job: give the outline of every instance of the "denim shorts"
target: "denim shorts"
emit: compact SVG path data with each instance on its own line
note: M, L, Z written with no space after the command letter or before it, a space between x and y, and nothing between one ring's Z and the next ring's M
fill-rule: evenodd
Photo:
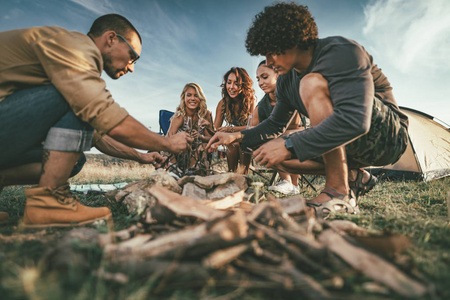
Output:
M92 142L93 128L75 116L68 103L53 85L46 85L17 91L0 102L0 169L5 169L30 163L41 162L43 150L70 152L81 152L89 150ZM77 169L81 170L84 159L83 155L79 160Z

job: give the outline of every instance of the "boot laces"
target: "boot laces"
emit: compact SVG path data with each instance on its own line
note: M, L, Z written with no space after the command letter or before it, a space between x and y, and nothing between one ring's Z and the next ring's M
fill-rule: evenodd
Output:
M66 184L60 186L51 191L51 194L55 197L58 202L65 205L69 205L73 203L79 202L79 201L78 197L70 193L70 186L67 182Z

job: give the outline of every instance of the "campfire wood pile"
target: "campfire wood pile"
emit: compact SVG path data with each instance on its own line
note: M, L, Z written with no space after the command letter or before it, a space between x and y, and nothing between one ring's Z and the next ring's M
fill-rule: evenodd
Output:
M246 289L265 289L290 291L307 299L333 298L337 294L355 289L349 285L358 284L360 290L384 294L392 293L408 297L421 297L432 292L431 286L414 268L406 256L400 254L410 243L406 237L386 232L374 232L364 229L349 221L341 220L330 221L317 219L302 197L298 196L277 199L269 195L267 200L257 204L247 201L255 195L252 183L246 177L231 173L208 176L186 176L176 182L161 172L149 180L130 184L121 191L107 194L111 201L124 202L132 213L140 210L140 223L125 230L100 235L99 240L106 259L119 266L124 272L138 276L159 276L158 291L169 290L181 287L200 288L210 284L219 287L240 287Z

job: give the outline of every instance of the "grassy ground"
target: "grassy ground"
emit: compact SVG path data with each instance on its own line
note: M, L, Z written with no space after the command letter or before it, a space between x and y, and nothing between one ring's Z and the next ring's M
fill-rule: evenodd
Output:
M0 195L0 211L8 211L11 217L10 222L0 228L0 299L146 299L155 287L155 278L151 277L130 280L126 285L100 278L91 272L104 263L101 258L101 249L82 244L76 246L84 253L82 264L74 258L73 267L58 273L42 272L48 268L49 258L53 246L69 229L52 229L29 232L23 231L20 225L25 199L23 192L24 187L6 187ZM447 201L450 183L450 177L426 183L422 182L384 181L377 185L374 190L360 200L361 215L352 216L344 215L338 217L350 220L363 227L378 230L389 230L406 235L413 243L406 253L412 263L436 288L436 299L450 299L450 227ZM98 156L88 158L88 163L84 170L71 181L76 184L89 183L108 183L138 180L144 178L153 171L152 167L118 161L110 161ZM282 298L278 291L275 295L256 291L249 293L244 290L224 291L204 288L203 291L183 290L172 291L169 295L161 295L160 298L183 299L269 299ZM134 217L127 214L125 208L115 204L112 208L114 219L114 230L127 228L136 221ZM78 194L84 204L96 206L108 204L102 194ZM305 187L302 192L305 198L312 198L317 192ZM107 225L98 225L97 230L104 233L108 230ZM323 180L320 178L314 182L315 187L320 190ZM355 299L362 297L361 291L354 290ZM225 298L218 296L226 292ZM370 298L370 294L363 297Z

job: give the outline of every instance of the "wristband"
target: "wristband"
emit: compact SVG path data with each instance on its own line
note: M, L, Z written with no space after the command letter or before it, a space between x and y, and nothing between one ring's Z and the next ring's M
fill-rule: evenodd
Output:
M284 144L286 148L291 154L291 158L297 158L296 153L295 155L295 150L293 146L292 141L291 139L287 137L286 138L282 137L285 139L285 144Z

